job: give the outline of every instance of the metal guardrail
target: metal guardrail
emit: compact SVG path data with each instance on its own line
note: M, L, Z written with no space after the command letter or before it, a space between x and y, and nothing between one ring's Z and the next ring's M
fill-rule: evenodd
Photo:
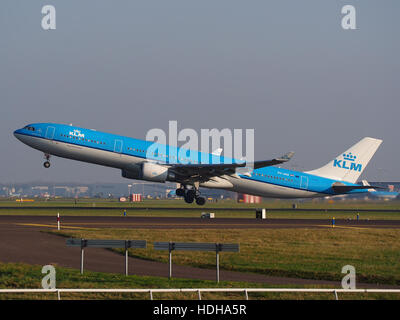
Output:
M177 251L211 251L216 253L216 280L219 284L219 252L239 252L239 244L234 244L212 243L192 243L170 242L154 242L154 250L169 250L169 278L172 279L172 251L176 250Z
M216 253L216 281L219 282L219 252L239 252L239 244L208 243L194 243L172 242L154 242L154 250L169 250L169 278L172 278L172 250L185 251L212 251ZM71 238L66 240L67 246L77 247L81 247L81 256L80 271L83 275L84 267L84 248L88 247L103 248L125 248L125 275L128 275L128 248L146 248L148 243L144 240L115 240L93 239L83 239Z
M223 292L236 293L244 293L246 301L249 300L249 293L327 293L334 294L336 300L339 300L338 295L340 293L389 293L393 294L396 293L400 294L400 289L309 289L297 288L293 289L289 288L182 288L178 289L0 289L0 293L56 293L58 300L61 300L61 293L148 293L150 300L153 300L153 293L197 293L199 301L202 299L201 293L219 293Z
M80 247L81 249L81 261L80 268L81 274L83 274L84 258L84 247L109 248L125 248L125 275L128 275L128 248L146 248L148 243L144 240L108 240L86 239L81 239L71 238L66 241L67 246Z
M212 243L191 243L169 242L154 242L154 250L165 250L188 251L210 251L217 252L215 251L235 252L239 252L239 244L234 244ZM172 250L171 248L172 245Z
M87 239L80 239L72 238L65 241L68 246L88 247L109 248L146 248L146 244L147 244L145 240L109 240Z

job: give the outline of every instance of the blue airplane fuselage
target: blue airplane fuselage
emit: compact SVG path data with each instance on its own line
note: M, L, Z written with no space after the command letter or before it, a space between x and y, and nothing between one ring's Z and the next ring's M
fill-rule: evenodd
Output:
M177 164L197 164L204 163L205 158L209 163L240 163L239 160L226 158L209 153L205 154L197 151L186 152L180 148L166 145L163 152L149 152L153 142L67 125L50 123L35 123L15 131L14 135L24 143L46 154L121 169L124 177L145 180L140 174L129 174L137 171L141 163L150 162L165 166ZM252 170L245 174L239 173L235 176L228 176L223 179L219 178L206 182L201 182L200 186L211 188L218 188L266 197L279 198L299 198L329 196L339 194L331 186L339 180L327 178L312 174L276 167L270 166ZM357 189L341 193L350 194L367 191ZM356 184L340 180L341 185L352 186ZM154 181L158 182L173 181L175 179L167 177L165 181ZM335 166L343 166L343 162L336 161ZM359 170L355 164L353 170Z

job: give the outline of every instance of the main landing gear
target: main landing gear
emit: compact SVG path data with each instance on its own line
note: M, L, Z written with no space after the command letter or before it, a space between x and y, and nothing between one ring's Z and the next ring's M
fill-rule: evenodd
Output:
M193 203L195 201L197 205L204 205L206 201L206 199L205 198L200 196L200 192L195 188L191 189L187 189L185 185L183 188L180 188L176 189L176 195L182 197L184 197L185 202L191 204L189 203Z
M50 155L48 154L46 154L44 155L46 160L43 165L45 168L49 168L50 166L51 165L49 159L50 161Z

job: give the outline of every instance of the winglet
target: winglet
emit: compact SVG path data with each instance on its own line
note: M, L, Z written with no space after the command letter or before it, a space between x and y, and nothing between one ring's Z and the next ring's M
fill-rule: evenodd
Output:
M222 154L223 149L221 148L219 148L215 150L212 152L212 155L219 156Z
M293 157L294 153L294 152L289 152L279 158L275 159L281 162L286 162L288 161Z

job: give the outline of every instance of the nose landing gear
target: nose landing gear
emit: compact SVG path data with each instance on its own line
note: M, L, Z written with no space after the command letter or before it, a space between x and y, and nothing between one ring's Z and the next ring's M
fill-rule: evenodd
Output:
M49 159L50 161L50 155L48 154L46 154L44 155L46 160L43 164L43 165L45 168L49 168L50 166L51 165Z

